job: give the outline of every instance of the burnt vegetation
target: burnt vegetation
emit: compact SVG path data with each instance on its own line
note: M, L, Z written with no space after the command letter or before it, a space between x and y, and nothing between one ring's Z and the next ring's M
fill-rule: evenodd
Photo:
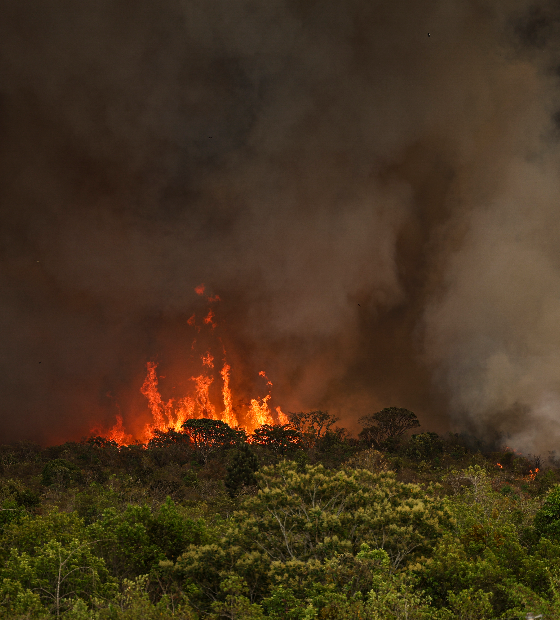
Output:
M422 428L414 412L392 406L362 418L357 438L336 424L338 419L323 411L292 413L289 424L260 426L252 434L212 419L189 420L182 431L155 432L149 444L122 446L97 436L46 448L25 442L0 446L0 618L132 619L137 618L264 618L470 619L525 618L528 613L554 619L560 615L560 464L553 455L521 455L508 448L483 452L474 438L456 434L442 436Z

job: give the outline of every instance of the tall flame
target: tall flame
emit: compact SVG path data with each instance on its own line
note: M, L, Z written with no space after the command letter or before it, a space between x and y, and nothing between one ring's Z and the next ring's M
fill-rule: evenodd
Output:
M218 339L223 351L223 364L218 377L215 370L214 357L208 348L199 356L203 370L189 379L193 382L192 393L179 399L172 398L166 401L162 397L159 390L156 362L147 362L147 375L139 391L147 398L152 421L144 425L140 439L146 443L154 436L156 431L166 432L169 428L180 432L186 420L197 418L208 418L225 421L231 427L239 426L240 421L234 408L231 387L231 367L226 360L226 352L220 339ZM277 405L273 414L270 407L272 383L262 369L258 375L263 378L268 392L264 397L256 397L249 399L249 404L242 415L245 426L250 433L260 425L279 423L283 425L289 422L288 418ZM202 329L209 329L211 335L217 325L214 311L211 307L202 318L202 323L196 323L196 313L188 318L187 324L199 334ZM103 435L121 445L132 442L132 436L125 431L122 416L117 416L117 421L113 428ZM216 403L216 395L213 386L215 379L221 379L222 410ZM195 288L195 292L201 296L205 293L205 285L201 284ZM209 304L220 301L219 295L206 297ZM196 338L192 344L191 350L195 352Z
M222 417L223 421L232 427L238 426L238 421L233 411L231 390L229 386L230 372L230 366L225 363L220 373L223 381L222 393L224 405L224 411Z
M270 393L261 399L257 398L255 399L251 399L249 412L250 412L251 419L255 424L254 428L250 429L251 431L258 426L265 424L273 424L270 414L270 410L267 402L270 400Z
M170 424L170 415L173 409L173 401L171 400L165 403L162 399L158 389L158 380L156 372L157 365L153 362L147 362L147 375L140 391L148 400L149 407L153 418L153 422L150 429L165 430ZM149 432L150 436L153 433Z
M254 425L251 431L255 428L264 424L274 424L268 402L271 398L270 389L272 387L272 383L268 378L265 371L260 371L258 375L264 378L269 389L269 393L262 398L257 398L251 399L250 403L249 414L251 423Z
M200 376L190 378L195 382L196 401L202 414L201 417L211 418L215 419L216 418L214 405L211 402L209 394L209 389L214 380L212 376L198 375Z
M287 415L283 413L279 405L276 408L277 416L279 424L283 425L287 425L290 421Z
M132 436L126 433L124 429L122 416L120 414L116 416L117 421L115 425L108 434L107 439L115 442L119 445L127 444L132 442Z

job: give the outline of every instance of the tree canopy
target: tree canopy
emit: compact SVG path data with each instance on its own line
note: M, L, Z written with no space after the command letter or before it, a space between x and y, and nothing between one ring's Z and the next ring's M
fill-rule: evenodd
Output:
M379 448L385 446L388 441L399 439L407 430L421 426L415 413L403 408L393 407L387 407L378 412L362 417L359 421L364 427L358 437L369 446L375 448Z
M282 425L271 425L265 424L255 429L252 435L252 441L254 444L270 448L280 455L284 455L292 450L296 447L301 444L302 438L301 432L292 427L290 424Z
M408 437L405 428L416 421L413 413L386 412L366 418L367 428L384 428L389 439L374 449L336 426L327 412L310 412L293 419L300 427L273 425L260 427L250 436L213 419L189 421L184 430L157 433L148 445L121 446L93 439L42 448L27 445L0 446L0 620L134 620L139 617L148 620L355 620L504 620L542 614L543 620L560 617L560 468L554 458L530 457L507 450L483 453L459 435L440 436L430 431Z
M247 436L245 431L241 429L233 429L226 423L220 420L216 420L207 418L189 419L182 426L195 448L202 454L204 461L207 461L210 453L224 447L231 447L246 441Z
M290 426L299 432L305 445L310 448L315 447L320 438L324 436L329 430L339 419L325 411L315 410L304 412L291 412L287 415L290 421Z

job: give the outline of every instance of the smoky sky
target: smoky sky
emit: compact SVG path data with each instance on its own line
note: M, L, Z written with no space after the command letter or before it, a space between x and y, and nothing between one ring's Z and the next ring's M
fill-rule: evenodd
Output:
M486 437L505 437L521 450L554 450L560 436L560 233L559 205L560 13L554 3L487 0L345 0L134 0L59 1L5 0L0 5L0 432L3 440L61 441L87 435L93 424L110 425L119 411L126 421L148 409L140 392L147 361L157 359L159 371L181 379L183 350L190 348L186 319L203 308L194 288L204 282L207 292L220 295L220 328L239 387L252 389L251 380L263 367L274 384L274 398L285 410L328 409L353 429L358 417L391 405L415 410L425 430L465 430Z

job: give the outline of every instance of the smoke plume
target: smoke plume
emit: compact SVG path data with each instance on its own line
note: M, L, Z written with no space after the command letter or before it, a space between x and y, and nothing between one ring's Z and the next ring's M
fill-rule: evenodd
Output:
M560 13L553 3L504 0L395 0L391 2L314 0L97 0L93 2L4 0L0 8L0 207L2 212L0 282L0 382L2 439L65 440L87 434L93 424L111 424L119 410L126 420L147 407L140 390L147 360L158 359L160 372L181 375L184 352L190 345L185 321L202 303L193 289L203 281L211 294L220 294L224 337L241 384L264 367L274 384L274 396L285 410L328 409L352 429L358 417L390 405L415 410L426 430L468 430L494 439L504 435L518 450L554 450L560 435L560 220L558 216Z

